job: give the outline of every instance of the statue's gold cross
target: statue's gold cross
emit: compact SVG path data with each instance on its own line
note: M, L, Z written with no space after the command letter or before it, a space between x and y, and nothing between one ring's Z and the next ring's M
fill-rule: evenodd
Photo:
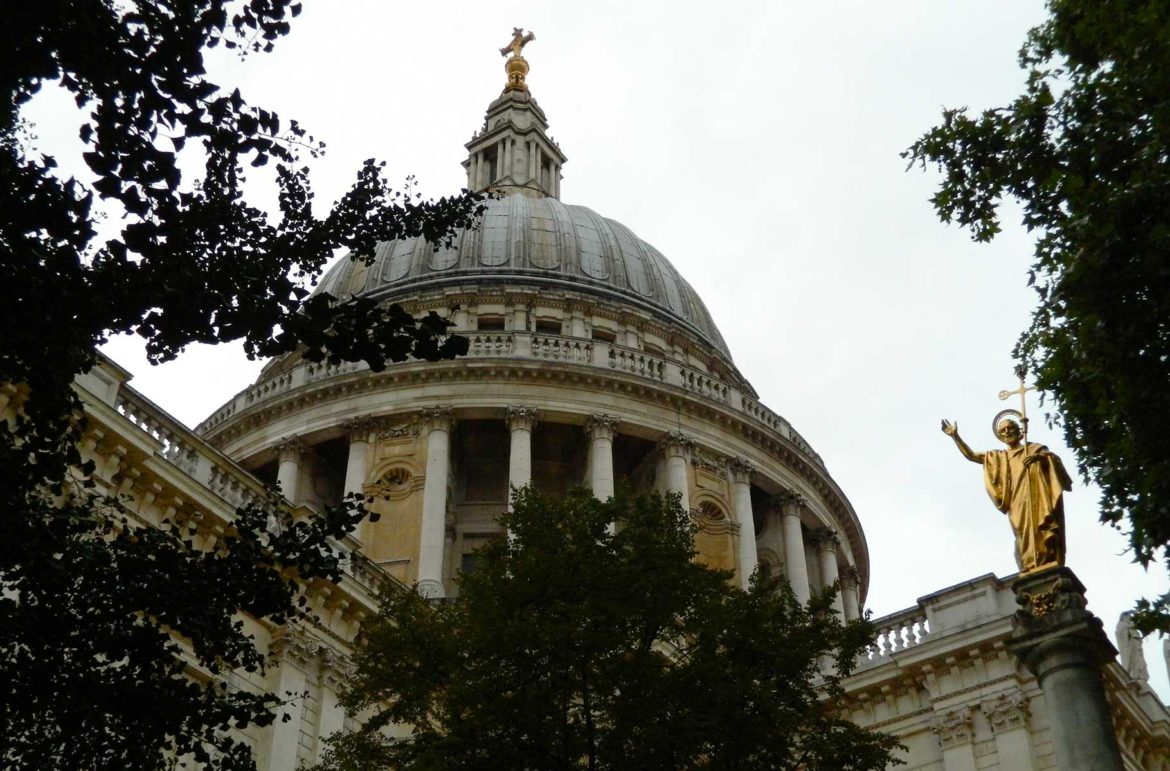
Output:
M1025 423L1025 430L1027 418L1025 392L1037 390L1033 387L1026 387L1023 375L1019 375L1020 387L1014 390L1001 390L998 395L1001 401L1009 399L1011 396L1019 394L1021 402L1021 418Z

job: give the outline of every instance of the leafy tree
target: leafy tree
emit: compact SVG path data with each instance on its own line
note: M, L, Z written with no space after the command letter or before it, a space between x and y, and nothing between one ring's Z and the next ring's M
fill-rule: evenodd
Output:
M1024 92L1008 106L972 115L964 108L945 110L942 123L922 136L904 155L913 163L937 166L945 175L932 201L941 219L968 227L976 241L989 241L1000 231L999 206L1008 197L1022 205L1024 226L1038 234L1028 283L1035 286L1038 302L1030 325L1015 347L1015 357L1052 400L1053 416L1075 451L1081 474L1101 486L1101 521L1127 528L1135 558L1147 566L1170 540L1170 296L1170 6L1157 0L1048 0L1048 21L1030 32L1018 58L1028 75ZM1139 619L1146 628L1170 629L1166 596Z
M456 599L434 607L414 592L388 591L378 617L364 625L352 689L342 698L350 713L370 715L359 732L334 738L326 768L495 769L795 769L843 771L886 768L896 741L834 716L830 700L873 631L866 621L842 623L831 610L831 592L803 607L788 589L758 578L747 593L731 586L730 575L694 562L693 527L676 499L623 495L602 503L582 489L556 500L525 489L515 493L514 510L501 518L509 534L477 551L474 570L461 575ZM395 726L414 726L409 735L391 738ZM828 675L820 674L825 661L833 662Z
M279 622L295 612L295 593L310 579L336 576L337 559L324 543L353 525L361 510L352 504L311 523L278 533L267 528L273 505L239 512L230 535L213 554L193 549L183 528L144 532L121 521L116 502L92 495L75 444L84 424L71 381L95 362L95 347L113 333L138 333L154 361L170 360L189 344L241 340L251 357L298 353L311 360L366 361L375 370L411 356L434 360L465 353L467 340L447 335L448 324L435 314L416 319L397 306L307 292L305 287L340 248L371 256L376 241L421 233L437 242L475 211L476 199L468 196L427 202L391 190L374 160L363 164L351 189L323 216L316 215L304 158L325 148L302 129L206 78L205 51L221 45L245 55L269 51L301 9L293 0L12 0L4 4L4 45L0 47L0 322L0 384L12 392L15 407L0 429L0 764L7 767L152 768L163 765L163 752L221 752L224 767L249 768L252 760L222 732L271 719L274 698L256 698L184 677L169 630L186 638L200 667L213 672L263 663L232 615L238 607ZM62 179L53 158L39 154L21 110L45 84L72 94L91 180ZM243 199L244 170L266 166L278 189L279 211L263 212ZM98 237L97 200L114 216L111 236ZM183 153L203 170L193 179L181 171Z

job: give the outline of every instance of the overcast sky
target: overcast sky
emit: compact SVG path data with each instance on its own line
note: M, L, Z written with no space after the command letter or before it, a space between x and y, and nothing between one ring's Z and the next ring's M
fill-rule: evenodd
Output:
M932 173L908 172L898 153L937 121L943 106L998 107L1019 93L1024 78L1014 59L1026 30L1044 17L1038 0L897 0L893 2L493 2L400 3L308 0L290 35L272 55L211 61L217 83L239 85L248 100L300 121L330 149L313 167L319 200L336 199L368 156L387 160L391 180L414 174L427 195L450 194L464 185L464 145L505 83L500 53L515 25L536 31L536 40L525 49L531 87L567 157L561 197L623 223L666 255L705 300L743 373L768 405L791 421L818 451L860 515L871 551L872 574L868 605L879 616L913 605L918 597L978 576L1014 573L1011 527L987 499L979 467L962 459L939 429L940 417L954 418L975 450L998 446L989 427L1001 389L1015 387L1010 351L1035 301L1025 282L1032 244L1012 226L992 245L973 245L965 232L939 224L927 200L938 178ZM1130 561L1123 535L1096 524L1096 491L1079 484L1066 498L1070 565L1087 585L1090 604L1109 631L1136 596L1166 591L1165 570L1147 575ZM136 374L132 385L192 426L256 377L259 365L245 361L238 348L193 351L177 362L151 369L133 341L120 340L105 350ZM29 111L47 148L77 130L50 94ZM1170 692L1159 640L1145 644L1152 684L1164 697ZM1031 436L1075 463L1058 435L1036 419Z

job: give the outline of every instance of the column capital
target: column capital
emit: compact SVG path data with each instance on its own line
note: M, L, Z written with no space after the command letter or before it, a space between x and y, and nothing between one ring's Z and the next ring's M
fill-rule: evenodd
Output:
M736 456L732 458L728 461L728 469L732 483L750 484L751 477L756 469L754 465L744 458Z
M621 423L618 419L606 414L592 414L587 418L586 429L590 439L602 439L613 440L617 426Z
M802 510L809 508L808 500L803 495L793 490L787 489L782 491L773 497L774 503L780 510L783 515L799 517Z
M305 670L325 646L299 626L287 625L277 631L270 645L270 651L282 662L288 661Z
M537 423L537 409L534 407L519 405L511 405L505 408L505 422L509 431L522 430L532 431L535 427Z
M1030 715L1029 703L1025 695L1019 690L1002 693L997 698L981 703L981 709L994 733L999 733L1027 727L1027 722Z
M930 728L938 737L941 745L944 750L963 744L971 743L974 735L972 715L970 709L960 708L940 715L930 722Z
M840 546L841 542L839 535L832 528L824 527L813 531L810 535L810 542L814 544L818 551L834 551Z
M357 668L355 662L348 656L331 648L325 648L322 657L322 679L325 686L336 693L353 678Z
M434 406L432 407L424 408L421 412L423 423L429 431L452 431L455 421L453 408L449 406Z
M665 434L661 443L663 447L666 457L678 457L687 458L697 447L696 443L691 437L680 432L676 432L672 431Z
M375 419L367 415L353 418L345 421L341 426L345 432L347 440L351 443L356 442L367 442L371 431L375 429L376 425Z
M273 446L279 455L279 461L298 460L305 450L305 444L298 435L291 435L278 440Z
M860 573L854 565L850 564L843 564L839 570L839 577L845 587L856 589L860 587Z
M1098 668L1114 660L1118 653L1104 633L1102 622L1086 609L1085 588L1069 568L1059 567L1022 574L1011 586L1019 606L1012 619L1012 636L1007 646L1038 679L1051 670L1070 665Z

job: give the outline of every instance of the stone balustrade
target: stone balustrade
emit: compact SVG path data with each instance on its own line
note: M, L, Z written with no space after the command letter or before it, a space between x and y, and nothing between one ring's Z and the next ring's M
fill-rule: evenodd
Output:
M873 621L879 632L859 663L859 668L884 663L894 653L922 644L931 634L930 626L925 610L918 605Z
M468 358L514 358L565 362L569 364L604 368L680 388L702 399L736 411L789 442L818 466L824 467L822 459L786 420L733 385L702 371L645 351L602 341L563 336L510 331L466 332L469 342ZM365 363L334 364L299 362L289 369L242 391L197 427L198 433L207 433L247 408L305 385L365 370Z
M265 488L256 478L216 450L192 435L191 431L136 391L123 384L118 390L114 404L115 410L130 423L160 443L158 455L225 501L231 510L261 502L266 496ZM357 551L359 547L351 535L335 546L343 553L342 569L372 596L376 596L387 581L395 581L392 577ZM296 382L291 373L286 373L275 379Z

